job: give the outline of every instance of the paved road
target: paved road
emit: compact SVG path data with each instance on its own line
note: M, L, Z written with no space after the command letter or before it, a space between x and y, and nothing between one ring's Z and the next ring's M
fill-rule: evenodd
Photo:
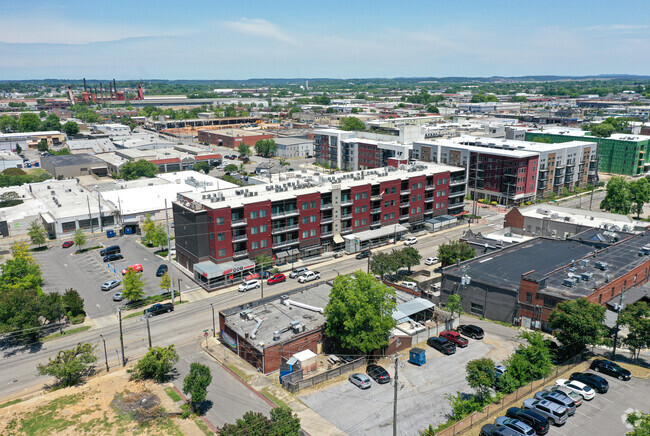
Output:
M606 191L602 190L603 191L595 191L593 195L593 201L590 194L586 194L566 200L560 201L557 205L564 207L578 208L595 211L600 211L600 204L606 195Z
M248 387L235 378L218 363L205 354L197 342L178 347L177 351L181 357L176 365L178 376L172 383L182 392L184 378L190 372L190 363L200 363L209 367L212 375L212 382L208 388L206 417L213 425L220 427L227 423L233 423L248 411L261 412L267 414L271 410L271 406L263 400Z
M52 379L36 376L36 365L45 362L61 350L69 348L80 342L90 342L96 344L99 363L103 362L104 356L100 334L105 338L108 350L109 366L114 367L120 364L120 353L119 330L117 322L113 325L93 329L44 343L20 348L0 349L3 357L0 361L0 384L3 394L8 395L24 393ZM215 311L259 299L261 289L244 293L228 292L199 301L177 305L174 312L157 316L150 319L150 326L153 344L164 346L175 343L178 348L189 343L193 343L203 337L203 330L212 328L212 313L210 304L214 305ZM134 360L145 354L148 346L146 322L138 317L123 320L125 351L127 359ZM417 246L424 258L435 255L437 251L437 245L456 239L466 230L462 226L437 235L421 239ZM334 263L323 265L317 268L322 274L323 280L331 280L339 274L351 273L363 266L352 256L347 256ZM291 289L299 287L297 281L289 279L286 283L264 288L264 296L280 295ZM488 231L490 226L475 226L480 231Z

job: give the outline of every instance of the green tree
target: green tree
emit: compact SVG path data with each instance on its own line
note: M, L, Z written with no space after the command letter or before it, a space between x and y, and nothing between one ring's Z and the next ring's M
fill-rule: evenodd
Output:
M49 146L46 139L42 139L38 142L37 146L37 150L41 152L46 152L49 150Z
M470 387L474 388L480 401L489 396L490 390L494 385L496 379L495 364L493 360L488 358L482 358L469 361L466 366L466 379Z
M240 143L237 148L240 155L240 156L248 158L252 155L252 153L249 145L248 145L244 143Z
M46 241L47 234L44 228L37 220L33 220L30 224L28 228L28 233L30 237L32 244L40 247L44 245Z
M183 393L190 395L190 405L193 411L197 411L197 405L205 401L207 394L207 389L212 381L211 371L208 366L198 363L191 363L190 368L190 373L185 378L183 384Z
M0 292L0 333L18 332L6 339L11 339L33 341L37 339L38 335L38 329L41 325L39 318L41 311L39 296L34 289L21 289L14 287L8 287L3 284L3 288Z
M84 377L88 376L94 372L94 364L97 359L94 353L95 347L89 343L78 343L75 348L59 351L56 357L49 359L48 363L44 365L40 364L37 367L39 375L48 375L56 378L58 384L64 387L76 385L82 381Z
M152 214L146 214L141 226L142 232L144 232L145 237L144 238L145 242L152 245L150 241L156 229L156 225L152 218Z
M21 132L32 132L40 130L41 123L40 119L38 115L33 113L28 113L22 112L18 120L18 129Z
M234 172L238 171L238 166L234 164L229 164L225 166L224 171L227 172Z
M45 131L60 131L62 128L60 121L60 118L55 114L49 114L46 119L41 126L41 129Z
M207 162L203 161L202 161L195 163L193 166L193 170L199 172L203 172L206 174L208 174L210 170L210 166Z
M151 162L142 159L135 162L126 162L120 169L120 176L126 180L132 180L137 179L141 177L151 178L155 176L158 172L158 167Z
M350 275L339 276L334 280L328 304L324 312L327 318L326 330L327 336L337 338L344 348L359 350L363 353L368 353L388 345L389 335L390 330L395 327L395 321L391 316L396 306L395 299L395 290L378 282L376 278L361 271L357 271Z
M449 243L440 245L438 249L438 257L443 268L453 264L458 260L461 262L467 260L472 259L476 254L474 249L464 242L450 241Z
M601 343L603 337L606 333L606 326L604 325L605 307L588 301L584 298L574 300L564 301L559 303L549 316L549 324L551 328L555 330L555 335L563 345L567 345L577 343L582 343L583 347L587 345L596 345Z
M462 300L460 294L451 294L448 298L446 305L446 309L450 311L452 319L455 312L459 317L459 323L460 321L460 317L463 311L462 306Z
M421 256L418 250L413 247L409 246L404 248L397 253L399 253L398 257L399 261L402 266L406 266L410 274L411 271L411 267L419 265L421 261Z
M353 117L344 117L339 121L341 122L340 129L347 131L361 131L365 130L365 125L359 118Z
M65 291L62 297L62 305L65 311L70 317L74 317L80 315L85 315L84 304L84 300L76 290L70 288Z
M50 292L52 293L43 294L39 299L40 307L39 314L49 322L54 322L59 320L61 316L65 314L65 310L63 306L62 297L59 292Z
M537 138L533 138L532 142L543 143L551 143L551 139L547 137L535 137Z
M650 414L645 413L640 411L635 411L628 415L625 421L632 426L633 430L625 434L628 436L646 436L650 435Z
M179 356L173 344L166 347L162 347L158 346L149 348L148 352L142 357L130 372L133 378L137 380L146 379L152 379L160 383L167 381L167 374L172 370L179 359Z
M272 139L266 139L262 140L258 140L255 144L255 150L257 154L267 158L275 156L276 148L276 142Z
M135 272L133 269L129 269L124 276L123 283L123 292L122 290L123 297L130 301L138 301L142 299L144 295L144 283L139 273Z
M619 315L619 325L626 325L629 331L622 341L631 351L634 358L638 360L639 354L642 349L650 347L650 308L646 302L639 301L622 309Z
M166 270L161 277L160 280L160 288L163 289L167 290L168 293L171 286L171 280L170 276Z
M589 126L591 133L593 136L605 138L611 136L612 133L614 133L615 129L611 124L603 122L603 123L591 125Z
M399 267L395 256L384 252L380 252L372 255L370 263L370 268L373 274L381 276L382 281L385 276L391 273L396 271Z
M629 185L624 177L612 177L607 184L607 192L606 196L600 204L600 208L612 212L622 214L627 214L630 212L632 205L632 197L629 189Z
M650 185L648 177L642 178L628 183L628 187L630 195L630 202L634 205L633 209L637 214L637 218L640 218L643 211L643 205L649 201L650 201Z
M519 336L527 341L528 345L519 347L515 353L523 356L524 360L529 365L528 372L528 376L530 380L535 380L547 377L550 373L553 365L552 359L552 355L545 338L540 332L536 331L532 332L524 331Z
M14 244L12 248L12 258L6 260L4 264L0 265L2 272L0 276L0 291L11 289L15 289L20 291L33 290L38 294L42 293L41 284L42 286L42 279L40 267L34 260L26 243L19 242Z
M67 136L73 136L79 133L79 127L77 123L73 121L67 121L62 127L63 131L65 132Z
M270 419L260 412L246 412L242 418L237 420L235 424L226 424L217 431L220 436L239 436L243 435L258 436L299 436L300 432L300 420L288 407L279 407L270 410Z
M267 269L272 265L273 261L273 260L269 255L265 254L256 257L254 260L255 263L257 268L259 268L261 272Z
M84 233L83 229L79 228L75 231L73 238L73 243L77 246L79 251L84 250L82 249L86 246L87 242L86 234Z
M153 231L148 232L146 235L147 242L154 246L160 247L162 251L164 246L166 246L168 241L167 234L165 228L162 224L159 224L154 227Z
M14 132L19 130L19 121L14 118L8 115L2 115L0 118L0 132Z
M526 96L513 96L510 101L513 102L528 102L528 100Z
M21 201L19 194L14 191L6 191L0 195L0 208L10 207L24 203L22 199ZM18 170L20 169L15 168Z

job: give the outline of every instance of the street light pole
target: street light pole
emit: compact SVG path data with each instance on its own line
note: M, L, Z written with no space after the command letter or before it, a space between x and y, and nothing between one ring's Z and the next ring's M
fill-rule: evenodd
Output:
M622 305L624 297L624 291L621 291L618 305L616 307L617 313L617 317L615 327L615 334L613 347L613 351L612 360L616 362L616 351L618 338L619 324L620 312L622 309Z
M122 365L124 366L126 365L126 361L124 351L123 333L122 326L121 308L118 308L119 327L120 335L120 340L122 356Z
M100 334L100 338L102 339L104 348L105 355L105 359L106 369L108 373L109 371L109 367L108 363L107 354L106 342L103 336L103 335Z
M212 311L213 329L213 337L217 338L216 337L216 330L215 315L213 303L210 303L210 304Z
M167 236L168 260L168 269L170 277L171 289L171 298L172 306L174 303L175 296L174 293L174 288L173 283L174 285L173 266L171 260L171 248L169 224L168 215L167 205L167 201L165 198L165 207L166 229ZM179 292L180 294L180 287Z

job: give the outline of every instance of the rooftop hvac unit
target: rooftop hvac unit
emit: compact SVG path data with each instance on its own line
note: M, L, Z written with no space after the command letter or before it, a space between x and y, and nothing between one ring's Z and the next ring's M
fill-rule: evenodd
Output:
M244 310L240 312L240 317L243 319L249 320L249 315L252 315L253 310L251 309L247 309L249 310ZM252 318L252 317L250 318L251 320Z
M591 272L584 272L579 276L583 279L581 280L587 281L591 280L592 276L593 278L593 273Z
M274 331L273 334L273 340L275 341L279 341L281 336L279 331Z
M596 263L595 261L594 267L597 269L604 271L608 269L608 265L606 262L598 261Z
M293 319L290 323L290 327L293 328L299 325L300 323L300 321L294 320Z
M575 278L567 278L563 280L563 285L568 287L572 287L575 286L576 282Z
M581 261L581 265L585 267L589 265L590 260L588 259L582 259Z
M300 333L305 331L305 325L300 323L295 326L292 326L292 332L295 334Z

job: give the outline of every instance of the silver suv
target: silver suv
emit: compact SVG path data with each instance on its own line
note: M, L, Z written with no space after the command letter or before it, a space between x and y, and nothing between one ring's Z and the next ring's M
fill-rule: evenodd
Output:
M530 399L524 400L522 408L534 411L545 417L551 425L564 425L568 418L567 408L558 404L546 400Z
M568 396L560 392L554 392L540 391L535 394L535 398L541 400L546 400L565 406L567 410L569 416L573 416L575 414L576 408L575 402Z
M582 404L584 399L581 395L577 394L569 389L562 386L551 385L544 388L545 391L550 392L559 392L571 398L574 402L576 407L578 407Z
M296 278L308 272L308 268L304 267L299 267L290 272L289 277L292 278Z

